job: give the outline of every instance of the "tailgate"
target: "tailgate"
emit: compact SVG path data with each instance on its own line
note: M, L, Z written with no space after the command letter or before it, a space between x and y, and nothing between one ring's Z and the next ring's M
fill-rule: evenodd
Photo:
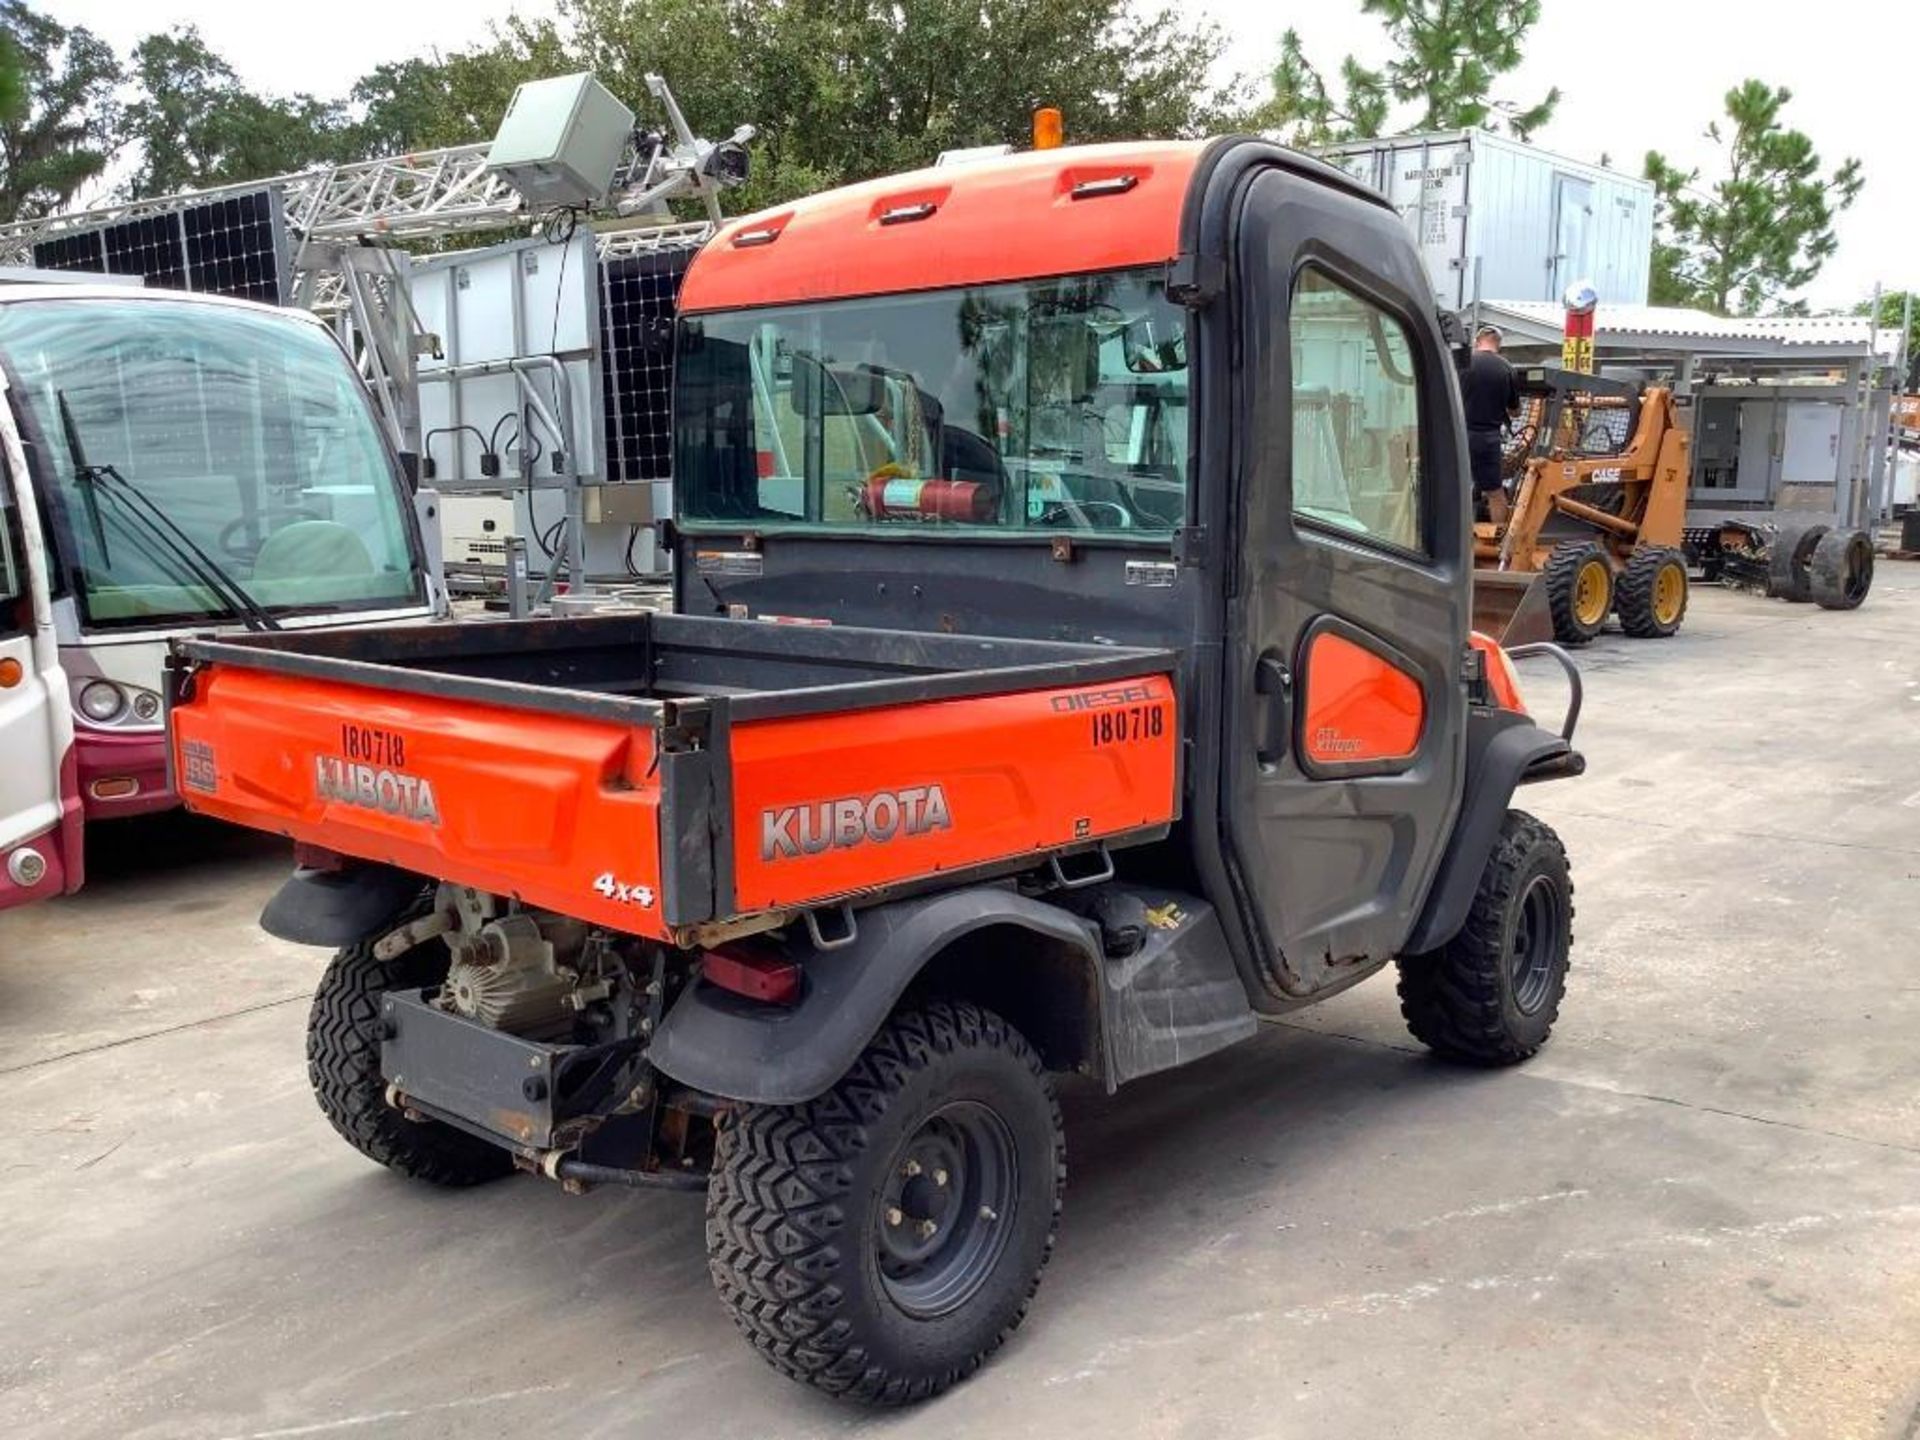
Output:
M569 714L546 714L216 663L199 670L170 713L170 746L177 791L196 812L546 907L619 930L667 938L661 906L660 790L653 728Z

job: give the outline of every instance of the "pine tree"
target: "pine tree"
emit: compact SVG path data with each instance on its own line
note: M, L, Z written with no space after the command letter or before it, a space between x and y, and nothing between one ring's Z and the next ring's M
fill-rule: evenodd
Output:
M1810 137L1783 124L1780 114L1792 98L1790 90L1751 79L1726 93L1726 121L1710 123L1705 135L1722 151L1721 177L1702 189L1700 170L1681 170L1656 151L1646 155L1644 174L1657 188L1658 228L1653 259L1653 303L1689 305L1721 314L1754 314L1766 308L1797 308L1791 296L1813 281L1837 247L1833 220L1856 200L1864 182L1859 160L1849 159L1828 175Z

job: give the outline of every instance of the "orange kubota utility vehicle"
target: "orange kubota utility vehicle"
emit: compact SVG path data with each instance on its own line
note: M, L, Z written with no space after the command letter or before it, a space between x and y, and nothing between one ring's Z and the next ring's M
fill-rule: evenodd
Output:
M1328 166L1258 141L1058 149L880 180L730 223L693 262L682 291L676 351L676 613L181 642L169 694L176 778L195 810L295 837L302 865L262 916L276 936L340 947L314 998L308 1060L322 1110L351 1145L405 1175L456 1186L523 1171L560 1182L704 1189L711 1275L747 1339L780 1371L834 1393L890 1403L929 1396L974 1370L1023 1317L1053 1244L1066 1168L1052 1073L1076 1072L1111 1090L1205 1055L1395 962L1412 1032L1446 1058L1493 1066L1526 1059L1546 1040L1563 994L1573 913L1566 855L1550 828L1510 806L1518 784L1580 771L1570 729L1534 723L1500 647L1469 633L1470 529L1460 406L1423 269L1393 209Z

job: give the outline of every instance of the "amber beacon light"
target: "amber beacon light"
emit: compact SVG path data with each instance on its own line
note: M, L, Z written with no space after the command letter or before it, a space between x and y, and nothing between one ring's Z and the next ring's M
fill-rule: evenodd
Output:
M1064 121L1062 112L1058 107L1047 106L1034 110L1032 120L1032 143L1036 150L1059 148L1064 144Z

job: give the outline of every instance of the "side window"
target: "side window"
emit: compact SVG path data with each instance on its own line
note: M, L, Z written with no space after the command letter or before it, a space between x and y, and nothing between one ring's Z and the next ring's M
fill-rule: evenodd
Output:
M0 629L6 628L13 603L25 593L27 582L23 561L16 544L17 527L11 486L4 472L0 470Z
M1289 310L1293 371L1293 509L1297 518L1416 553L1425 553L1418 390L1410 340L1399 320L1316 270L1306 269L1297 282Z

